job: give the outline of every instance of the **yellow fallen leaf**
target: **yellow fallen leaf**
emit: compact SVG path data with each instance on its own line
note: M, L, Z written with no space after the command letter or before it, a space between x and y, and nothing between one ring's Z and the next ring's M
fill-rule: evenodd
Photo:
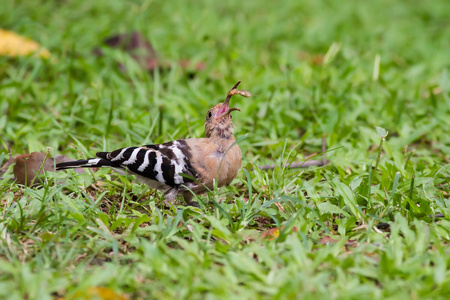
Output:
M280 229L278 228L274 228L266 230L262 233L262 237L265 238L270 239L268 240L273 240L274 238L278 238L280 234ZM298 229L295 227L294 226L291 230L291 232L298 232ZM281 228L283 231L284 227L284 226L282 226Z
M129 299L126 295L120 294L111 289L103 287L93 287L88 289L88 298L86 299L95 298L103 300L127 300Z
M50 58L50 52L46 49L36 42L30 39L20 36L15 33L11 31L0 29L0 56L10 56L14 57L19 56L25 56L34 54L43 58Z
M76 292L74 296L67 299L72 299L93 300L130 300L128 299L130 298L123 294L120 294L111 289L104 287L91 287L86 290L87 291L81 292ZM66 300L66 298L62 297L58 299L61 300Z

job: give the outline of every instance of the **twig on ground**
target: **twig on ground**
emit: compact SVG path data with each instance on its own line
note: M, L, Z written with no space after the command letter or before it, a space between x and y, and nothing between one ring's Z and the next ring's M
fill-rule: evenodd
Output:
M322 154L322 160L313 160L301 162L294 162L288 165L287 168L305 168L315 166L323 166L328 164L330 162L325 158L326 146L326 138L325 135L322 139L322 148L321 146ZM263 166L258 166L259 169L264 170L270 170L274 169L279 165L261 165Z
M313 166L322 166L327 164L330 162L327 160L310 160L312 161L300 162L296 162L292 163L287 167L290 168L305 168ZM264 170L269 170L274 169L279 165L261 165L263 166L258 166L259 169Z

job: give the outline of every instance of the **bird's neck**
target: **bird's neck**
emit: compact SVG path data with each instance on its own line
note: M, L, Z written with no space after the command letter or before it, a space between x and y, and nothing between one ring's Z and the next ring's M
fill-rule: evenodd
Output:
M227 151L233 144L236 140L234 136L232 131L228 134L229 133L218 132L214 131L209 138L209 140L215 144L224 151Z
M232 123L228 122L218 122L212 129L209 133L209 137L215 139L220 139L227 140L231 138L235 139L234 138L233 133L234 133L234 129Z
M232 126L220 126L220 123L219 126L215 127L210 133L209 138L220 140L223 140L234 139L234 134L233 136L234 131Z

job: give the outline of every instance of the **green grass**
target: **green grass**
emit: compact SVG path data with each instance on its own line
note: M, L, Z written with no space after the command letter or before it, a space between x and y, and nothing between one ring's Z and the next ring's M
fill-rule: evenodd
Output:
M0 131L16 154L50 150L53 155L64 154L74 158L90 157L100 151L203 135L203 119L208 109L221 100L236 80L242 80L241 87L253 93L253 98L233 98L233 103L243 111L234 114L235 136L244 137L239 143L243 153L243 168L231 186L199 197L201 208L164 209L162 195L108 170L78 174L71 172L48 173L42 189L25 188L10 181L12 167L0 182L0 298L17 299L71 299L93 296L96 287L135 299L447 299L450 292L450 211L449 207L450 151L450 26L448 1L266 1L7 1L0 6L0 26L36 40L52 52L52 60L0 57ZM109 35L137 30L149 39L169 68L149 75L128 56L120 51L107 50L102 58L91 53ZM326 136L329 165L320 168L288 169L286 165L321 152L321 140ZM194 64L202 61L206 67L192 78L176 64L187 58ZM264 230L283 227L277 238L262 238ZM279 164L274 171L263 171L252 167L265 164ZM382 133L376 126L390 132L381 144ZM7 158L7 149L2 147L0 160ZM117 65L123 64L128 71L122 73ZM337 242L324 243L326 235Z

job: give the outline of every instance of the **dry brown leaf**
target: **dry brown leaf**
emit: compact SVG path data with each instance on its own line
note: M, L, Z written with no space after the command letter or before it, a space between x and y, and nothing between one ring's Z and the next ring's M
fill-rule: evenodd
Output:
M333 239L328 236L323 236L319 242L319 243L324 245L337 243L338 241L338 240Z
M0 29L0 56L9 56L13 57L22 56L35 55L44 58L48 59L50 56L50 52L46 49L36 42L30 39L21 36L11 31Z
M36 176L44 173L44 171L54 171L53 161L47 157L47 155L41 152L32 152L34 153L21 155L15 157L15 163L13 171L16 182L20 184L29 186L41 184L39 180Z
M151 71L159 66L159 60L156 52L152 45L138 32L132 32L113 36L105 40L105 44L113 48L118 48L130 54L136 61L141 66L145 69Z
M13 171L16 183L23 185L30 186L36 186L41 185L42 182L40 180L36 175L42 175L46 171L55 172L54 165L57 163L73 160L66 156L62 155L55 156L55 158L48 157L48 155L42 152L33 152L30 154L17 155L14 158L15 163ZM74 170L79 173L84 173L84 170L80 168Z
M171 64L167 62L161 62L156 51L151 44L140 32L134 31L135 32L114 35L107 38L104 42L105 45L112 48L116 48L126 52L144 69L151 72L156 69L163 70L170 69ZM191 73L205 69L205 64L201 62L194 64L189 60L183 60L178 62L178 65L189 75L194 75ZM98 47L94 52L94 53L101 56L103 53ZM126 70L124 65L119 65L120 69L125 72Z

